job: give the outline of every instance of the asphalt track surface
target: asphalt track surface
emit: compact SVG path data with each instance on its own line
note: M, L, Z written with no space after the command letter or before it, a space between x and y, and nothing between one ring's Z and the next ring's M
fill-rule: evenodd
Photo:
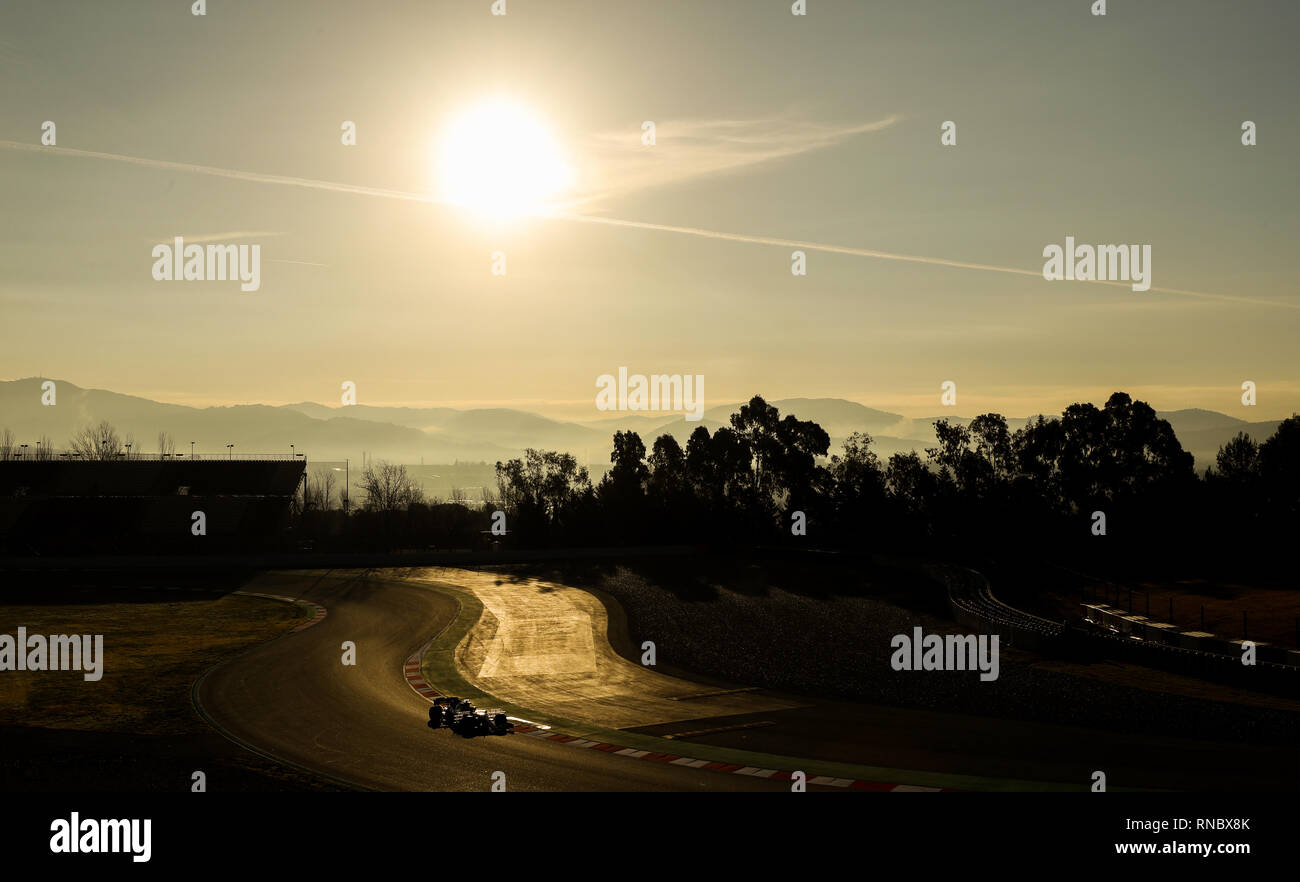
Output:
M508 791L789 791L789 782L710 772L575 749L520 735L469 738L427 728L429 702L411 690L402 675L405 659L449 623L457 613L457 601L428 587L364 572L265 575L245 589L311 600L329 610L321 623L252 649L210 670L195 686L195 700L204 716L228 737L254 751L365 789L413 791L489 791L495 771L505 772ZM356 643L356 666L342 665L343 641Z
M406 579L451 585L482 604L481 615L455 653L458 672L482 693L537 713L542 721L573 720L590 727L622 729L704 719L723 723L739 715L769 713L800 708L808 703L762 691L725 691L628 660L614 649L606 607L592 593L558 583L460 569L420 568L404 573ZM640 646L626 639L625 653L634 658L641 656Z

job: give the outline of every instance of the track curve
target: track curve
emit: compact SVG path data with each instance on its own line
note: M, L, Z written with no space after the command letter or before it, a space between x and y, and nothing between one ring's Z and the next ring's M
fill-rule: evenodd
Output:
M428 587L361 572L266 573L246 589L311 601L329 611L317 624L251 649L209 671L194 685L194 702L204 716L229 738L264 755L364 789L488 791L494 771L505 771L508 791L789 791L788 783L636 761L595 751L576 751L521 736L464 738L426 728L428 701L411 690L400 674L406 658L456 617L457 601ZM356 666L342 665L343 641L356 644Z

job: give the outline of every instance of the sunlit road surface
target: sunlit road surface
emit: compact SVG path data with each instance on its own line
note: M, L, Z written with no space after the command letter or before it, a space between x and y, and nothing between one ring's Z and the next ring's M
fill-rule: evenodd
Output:
M405 659L453 618L457 602L425 585L382 578L382 572L301 572L265 573L245 589L312 600L328 609L329 615L317 625L263 645L218 666L200 681L195 694L207 718L236 742L274 758L362 787L389 790L443 790L488 791L494 770L505 771L508 791L643 791L748 790L789 791L789 783L739 775L728 775L571 748L524 736L466 738L427 728L429 702L411 689L401 675ZM343 666L343 641L356 643L356 666ZM209 790L220 791L220 781L209 779Z
M819 731L807 732L806 712L763 692L705 696L717 688L658 674L617 656L603 636L604 608L593 596L560 586L496 583L496 577L463 570L276 571L261 576L245 590L304 597L329 608L329 617L312 627L254 649L218 666L199 683L196 694L210 721L240 744L278 759L362 787L401 790L487 790L493 770L506 771L509 790L789 790L786 782L703 771L570 748L525 736L465 739L426 728L428 703L401 676L406 659L456 618L456 594L481 599L486 620L459 643L461 676L505 702L606 727L673 732L758 718L778 721L776 726L751 730L759 750L804 754L811 738L826 740L835 760L859 756L875 765L1044 781L1085 781L1099 757L1134 786L1188 788L1188 774L1209 775L1193 789L1284 789L1294 777L1295 760L1284 749L1109 733L1059 725L986 720L925 711L836 704L816 717ZM351 640L357 647L357 666L343 667L341 643ZM548 633L553 614L569 624ZM683 754L696 749L676 741Z
M565 721L560 730L620 745L629 735L611 730L679 738L662 751L699 754L705 745L746 749L787 758L785 762L742 760L748 764L807 769L820 759L888 768L885 779L919 783L918 769L967 778L950 786L972 789L1008 786L1087 786L1094 768L1105 767L1126 787L1185 789L1276 789L1292 774L1297 762L1283 746L1249 746L1171 736L1120 734L1086 728L1086 719L1074 724L966 716L931 710L837 702L758 690L737 691L696 682L693 674L669 676L637 663L642 639L670 639L670 635L628 635L608 626L606 608L597 595L568 586L497 573L431 568L403 571L407 578L429 581L482 603L480 620L457 644L454 659L457 672L474 688L507 703L536 712L542 722ZM605 731L590 735L584 725Z
M719 693L717 687L665 675L618 655L607 638L607 613L601 601L587 591L535 580L510 580L500 574L431 569L412 572L409 578L451 583L475 596L484 605L481 618L455 652L460 673L475 687L496 698L548 715L616 729L795 708L798 703L756 692Z

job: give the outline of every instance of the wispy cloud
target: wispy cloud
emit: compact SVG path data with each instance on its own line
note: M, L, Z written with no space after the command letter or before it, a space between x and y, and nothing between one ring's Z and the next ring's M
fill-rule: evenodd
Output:
M883 119L850 125L828 125L777 117L746 120L669 120L655 123L655 145L643 145L640 125L594 134L575 145L580 169L579 194L563 206L565 211L631 192L656 188L702 177L730 173L775 160L794 157L838 144L856 136L885 129L902 119L895 114Z

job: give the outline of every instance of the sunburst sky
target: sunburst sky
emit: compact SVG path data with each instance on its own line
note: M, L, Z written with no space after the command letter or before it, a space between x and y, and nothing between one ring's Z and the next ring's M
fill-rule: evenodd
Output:
M1111 0L1107 17L1090 15L1091 0L808 2L808 15L794 17L786 0L629 3L508 0L508 15L491 16L489 2L209 1L206 17L191 16L189 1L120 3L8 0L0 12L0 378L43 376L186 404L338 400L342 381L356 382L359 404L513 405L557 416L594 417L595 378L611 372L704 374L708 405L749 397L838 396L916 416L935 412L943 380L958 383L959 411L1028 415L1123 388L1162 409L1205 407L1256 420L1300 411L1297 177L1297 4ZM470 156L499 149L523 189L536 183L530 162L565 168L541 216L500 217L441 200L447 184L483 171L445 144L455 123L502 103L520 114L504 144L470 142ZM1042 279L1043 247L1071 235L1081 242L1151 244L1154 290ZM154 282L152 246L175 238L262 245L262 289L242 294L236 282ZM849 251L808 250L808 276L792 276L790 239ZM1241 381L1258 383L1259 406L1241 407ZM940 146L940 123L957 123L957 146ZM57 147L40 147L43 121L57 123ZM1241 145L1242 121L1258 124L1258 146ZM357 146L341 145L342 121L356 122ZM494 251L506 253L507 275L491 275ZM655 146L640 143L645 120L657 123ZM582 222L574 216L669 227ZM852 250L925 258L893 261Z

